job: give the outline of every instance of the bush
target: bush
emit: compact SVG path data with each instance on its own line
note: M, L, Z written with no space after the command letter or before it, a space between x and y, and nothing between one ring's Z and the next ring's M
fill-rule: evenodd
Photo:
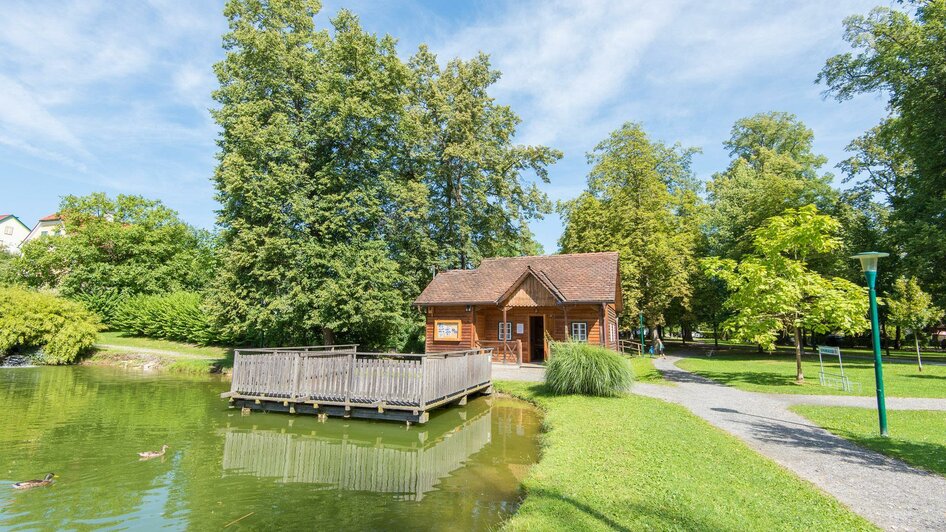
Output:
M13 353L39 349L38 362L50 364L63 364L70 363L93 346L101 326L97 317L81 305L50 294L12 287L0 287L0 356Z
M551 355L546 372L546 384L553 393L561 395L568 394L580 394L598 396L615 396L626 390L631 384L633 377L633 371L628 359L614 351L598 346L575 342L556 342L551 344Z
M114 313L112 325L122 331L141 336L186 342L202 345L224 342L210 315L203 308L200 294L182 291L160 295L143 295L133 296L123 300Z

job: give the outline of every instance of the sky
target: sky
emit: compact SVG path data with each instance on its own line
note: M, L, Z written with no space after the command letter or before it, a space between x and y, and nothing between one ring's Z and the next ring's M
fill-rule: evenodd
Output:
M885 116L885 101L877 96L862 96L843 103L824 98L814 80L827 58L849 49L842 37L842 19L889 3L877 0L785 1L689 1L673 0L577 1L326 0L316 22L323 28L341 7L355 12L369 31L394 36L405 60L424 42L444 61L485 51L503 75L491 92L498 102L509 105L522 119L515 142L546 145L564 151L564 158L550 169L551 183L543 187L552 200L568 200L584 190L588 168L585 154L625 121L641 122L654 139L702 148L694 160L694 172L704 181L727 166L730 157L722 145L736 119L764 111L791 111L814 130L816 151L828 156L827 172L845 157L845 145ZM42 216L55 212L62 196L103 191L110 195L137 194L161 200L196 227L213 228L217 207L211 178L215 164L217 129L210 116L215 79L211 66L222 58L221 35L227 30L220 0L84 0L75 2L6 0L0 36L0 214L16 214L30 227ZM553 214L530 225L547 252L556 252L562 221Z

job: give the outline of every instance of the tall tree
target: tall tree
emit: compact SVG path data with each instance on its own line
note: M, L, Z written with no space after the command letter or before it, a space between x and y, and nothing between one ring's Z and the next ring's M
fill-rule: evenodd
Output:
M233 336L266 337L266 342L341 341L382 348L400 347L416 329L420 318L409 306L429 277L429 266L467 267L484 255L518 254L535 247L525 222L548 210L548 199L521 176L528 169L545 179L545 167L560 156L552 149L512 145L518 117L507 107L496 104L486 91L498 76L484 55L470 61L453 61L443 70L424 47L409 65L398 59L395 39L366 33L355 16L344 10L331 20L332 32L316 30L313 20L320 4L306 0L230 0L225 10L231 30L223 37L227 58L215 66L220 85L214 96L221 106L213 114L221 128L219 162L215 177L221 208L218 219L223 245L212 307Z
M849 17L844 21L844 38L855 50L830 57L818 77L818 81L826 85L826 94L843 101L862 93L879 93L888 98L889 117L852 144L855 156L846 169L861 178L861 184L887 201L892 209L890 229L903 247L903 265L935 295L941 305L946 302L946 271L938 266L946 262L946 217L941 216L946 210L946 148L946 0L926 0L915 2L910 12L881 7L875 8L868 14Z
M698 187L690 168L691 158L696 150L683 148L679 145L669 146L649 138L640 124L630 122L613 132L587 156L592 168L588 178L588 189L575 199L560 205L560 211L567 224L559 244L563 252L619 251L621 256L621 282L625 301L624 326L634 330L638 312L643 312L652 332L665 323L665 314L675 299L688 306L691 290L689 279L695 265L694 248L699 226L700 201L697 193Z
M223 252L214 301L216 311L234 336L268 334L267 342L302 341L320 336L326 342L357 340L372 346L391 346L409 318L407 294L416 291L416 272L406 272L397 262L398 253L410 247L403 240L418 234L410 228L424 218L426 201L422 185L404 178L402 171L406 154L404 111L407 106L408 69L397 57L394 39L364 33L354 16L344 10L332 20L334 35L315 30L313 18L319 7L316 1L284 0L265 2L233 0L225 8L231 31L223 37L227 58L215 66L221 87L213 94L221 107L213 113L221 128L219 165L215 176L221 208L218 221L222 229ZM362 317L370 310L373 320Z
M753 235L754 254L739 261L714 257L702 260L708 275L725 281L730 293L724 305L732 314L723 325L738 338L773 350L779 333L788 332L794 336L796 355L796 380L801 383L804 379L801 362L802 350L801 329L807 329L822 333L836 331L848 334L861 332L867 328L867 299L862 288L842 278L822 276L808 268L808 260L818 254L829 253L842 244L836 235L840 228L839 223L830 216L819 214L814 205L796 209L787 209L783 215L770 218Z
M498 104L489 94L489 88L499 80L500 73L491 67L488 57L482 53L467 61L452 59L442 69L426 46L422 46L410 63L413 75L413 104L420 132L414 152L414 164L411 168L430 191L430 227L432 239L439 243L438 262L447 267L466 268L478 263L481 258L499 255L520 255L537 249L526 222L551 212L551 203L535 182L526 180L528 172L541 182L548 183L547 168L562 156L561 152L547 147L515 145L513 140L520 118L507 106Z
M920 349L919 337L925 328L936 323L943 318L943 310L934 306L930 295L923 291L915 278L900 277L894 283L892 292L885 297L885 304L889 310L889 319L896 325L909 330L913 333L919 371L922 371L922 361Z
M737 259L752 251L752 232L763 225L765 220L788 209L814 204L824 211L832 208L838 196L830 186L832 175L819 173L827 158L813 152L813 132L794 115L782 112L762 113L738 120L732 128L731 138L723 144L734 158L726 171L714 175L707 187L710 213L706 228L710 254Z

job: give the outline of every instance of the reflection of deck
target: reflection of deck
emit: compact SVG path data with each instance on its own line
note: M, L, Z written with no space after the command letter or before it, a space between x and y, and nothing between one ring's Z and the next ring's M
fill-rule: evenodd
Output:
M445 477L462 466L470 456L481 450L491 439L491 415L488 409L474 418L432 440L412 445L361 442L347 439L330 438L269 431L247 431L231 429L226 430L223 463L224 472L230 474L244 474L278 479L282 482L320 484L343 490L366 491L396 495L398 499L420 500Z

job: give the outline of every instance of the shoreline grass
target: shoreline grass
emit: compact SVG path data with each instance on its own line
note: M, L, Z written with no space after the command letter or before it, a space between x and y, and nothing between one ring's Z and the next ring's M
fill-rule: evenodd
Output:
M890 430L890 436L885 438L879 435L877 412L873 409L853 407L829 407L809 405L794 405L791 410L803 416L834 434L861 446L898 459L912 465L941 475L946 476L946 412L938 411L888 410L888 419Z
M506 530L629 530L648 529L671 530L869 530L875 527L832 498L755 452L737 439L709 425L680 406L633 394L610 398L550 395L543 384L497 381L496 390L536 403L544 412L543 456L523 483L527 496L516 514L505 525Z
M233 354L231 349L213 346L199 346L180 342L133 336L120 332L108 331L99 333L96 352L82 362L91 365L101 365L162 371L181 374L198 375L218 372L222 369L232 367Z

